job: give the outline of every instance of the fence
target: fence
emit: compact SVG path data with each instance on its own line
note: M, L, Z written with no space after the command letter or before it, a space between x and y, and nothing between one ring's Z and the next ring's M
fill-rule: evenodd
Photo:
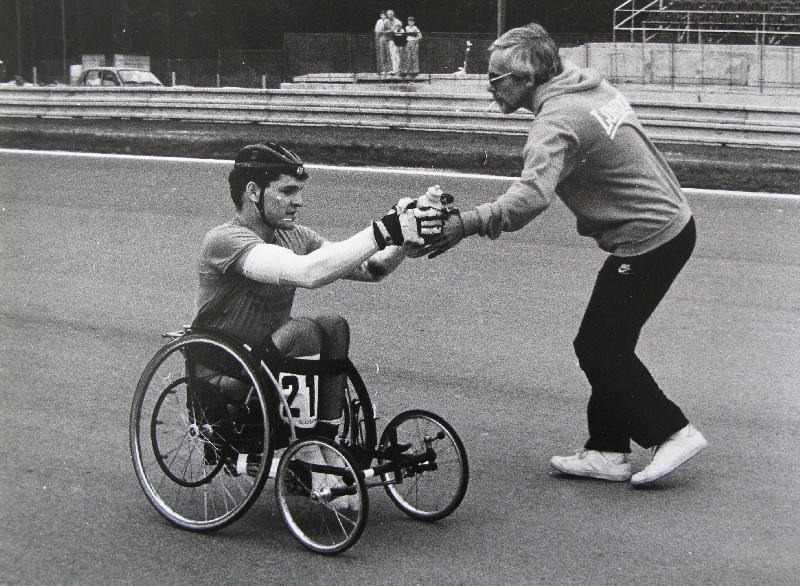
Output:
M738 44L611 42L609 37L560 36L556 38L564 56L578 63L598 69L611 81L675 86L680 85L719 85L769 89L800 89L800 47L760 43ZM376 71L374 38L372 34L286 34L282 51L220 51L217 59L151 59L151 69L167 85L182 85L198 87L278 88L282 82L310 73L363 73ZM485 73L487 69L487 49L494 39L493 35L472 35L423 32L420 48L420 71L431 74L452 74L465 67L467 73ZM64 82L64 63L60 60L38 61L29 81L45 85Z

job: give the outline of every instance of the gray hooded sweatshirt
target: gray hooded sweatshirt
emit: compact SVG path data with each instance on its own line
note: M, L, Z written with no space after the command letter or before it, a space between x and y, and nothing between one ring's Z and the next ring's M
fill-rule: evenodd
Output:
M629 102L595 71L566 63L564 72L536 89L533 96L532 112L535 116L523 151L525 163L521 175L501 197L462 214L466 235L477 233L495 240L503 231L515 231L523 227L547 208L557 195L576 216L578 233L595 239L601 249L619 256L634 256L648 252L674 238L690 220L691 212L678 181L663 157L646 135Z

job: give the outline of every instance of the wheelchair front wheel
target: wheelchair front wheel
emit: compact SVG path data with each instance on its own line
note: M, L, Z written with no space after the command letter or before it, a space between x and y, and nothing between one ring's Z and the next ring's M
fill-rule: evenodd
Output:
M398 459L398 470L382 474L382 480L387 494L402 511L413 518L429 521L439 520L451 514L459 506L465 495L467 489L469 473L466 451L460 438L452 427L440 416L424 410L409 410L398 415L389 422L381 437L380 448L390 447L390 438L396 434L396 445L411 445ZM416 463L404 465L402 461L403 456L419 456L427 452L431 453L431 459ZM387 462L380 458L380 463Z
M345 448L321 437L312 437L295 442L286 449L278 466L275 485L277 502L286 525L297 540L307 548L318 553L332 555L348 550L359 539L365 527L368 513L367 489L362 472L353 457Z
M252 360L246 352L213 335L188 334L167 344L158 351L143 371L134 394L129 426L130 446L134 469L143 491L156 510L174 525L191 531L208 531L222 528L240 518L258 497L267 479L272 459L272 411ZM209 364L206 374L219 365L213 376L201 376L198 365Z

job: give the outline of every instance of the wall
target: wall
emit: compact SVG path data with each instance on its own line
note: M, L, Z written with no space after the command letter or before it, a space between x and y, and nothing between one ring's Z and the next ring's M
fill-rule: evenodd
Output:
M591 43L577 47L562 48L562 55L581 65L588 65L600 71L611 80L650 84L699 85L724 85L746 87L800 88L800 47L760 45L721 45L654 43L618 43Z

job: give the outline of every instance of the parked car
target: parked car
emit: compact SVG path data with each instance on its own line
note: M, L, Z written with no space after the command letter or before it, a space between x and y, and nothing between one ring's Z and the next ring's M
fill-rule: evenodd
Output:
M104 67L93 67L83 71L77 81L77 85L91 87L109 87L164 86L161 82L154 74L147 70L130 68Z

